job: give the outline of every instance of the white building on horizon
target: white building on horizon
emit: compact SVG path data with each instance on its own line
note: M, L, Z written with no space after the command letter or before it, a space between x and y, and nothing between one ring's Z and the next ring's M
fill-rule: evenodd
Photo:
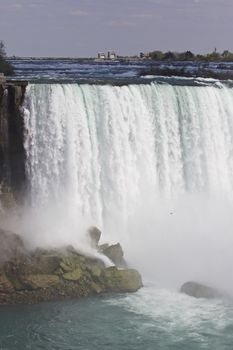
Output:
M113 60L117 59L117 55L115 51L113 50L110 51L109 49L108 53L108 57L107 55L108 59Z

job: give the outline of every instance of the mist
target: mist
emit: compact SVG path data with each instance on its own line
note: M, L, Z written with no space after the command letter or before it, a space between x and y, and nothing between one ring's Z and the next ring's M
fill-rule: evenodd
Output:
M60 204L55 202L48 202L42 205L29 205L30 199L24 197L25 205L21 206L17 206L14 210L7 210L2 214L1 223L1 228L17 233L23 240L28 250L32 251L38 248L51 250L56 249L62 250L65 252L67 248L72 247L80 253L86 256L102 260L106 266L112 266L113 264L107 257L99 252L93 246L88 233L89 228L93 226L93 220L89 217L85 217L80 213L78 212L77 208L73 207L63 199Z
M145 284L152 283L158 286L178 290L183 283L191 280L206 284L233 295L233 282L231 278L231 268L233 264L233 256L232 252L233 240L232 230L233 224L232 212L233 204L228 196L196 194L186 194L176 199L155 198L148 195L140 197L129 217L127 223L121 219L119 214L112 212L112 217L101 228L102 232L101 243L121 243L129 266L137 268L141 272ZM38 248L53 249L63 249L68 246L72 246L84 255L100 259L108 266L112 264L109 259L92 248L87 233L88 228L96 224L92 218L79 213L77 207L71 206L63 199L59 205L55 202L41 206L30 207L26 205L12 212L5 213L1 226L18 234L23 238L29 250ZM116 227L116 218L118 218L118 224Z
M165 200L153 201L153 205L147 203L146 207L142 206L131 224L131 233L126 250L130 260L143 274L145 281L155 283L159 286L164 286L176 289L179 289L182 284L188 281L197 281L214 287L232 294L233 296L233 282L231 278L231 269L233 262L232 248L233 244L233 235L232 233L233 221L232 213L233 205L232 201L221 196L201 195L190 195L188 194L176 200Z

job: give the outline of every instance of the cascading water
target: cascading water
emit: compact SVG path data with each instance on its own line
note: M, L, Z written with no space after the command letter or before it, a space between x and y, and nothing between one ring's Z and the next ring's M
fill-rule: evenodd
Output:
M81 85L74 84L66 85L37 85L28 86L25 104L25 145L27 156L27 172L33 200L45 201L49 196L58 200L63 193L68 194L73 202L83 213L92 215L95 220L101 222L115 209L121 212L123 218L126 218L133 203L139 199L143 191L148 191L154 195L169 196L178 195L185 192L223 192L231 193L233 188L233 92L230 88L173 86L166 84L135 85L119 87L115 86Z
M165 275L175 263L180 274L180 282L185 278L191 278L204 271L203 264L207 266L204 277L211 274L211 270L223 250L231 262L231 251L227 250L231 239L231 206L223 210L225 203L219 208L219 198L231 201L233 186L233 90L223 85L218 84L206 86L175 86L167 84L152 83L148 84L123 86L76 84L32 84L28 86L24 103L25 115L25 147L27 158L27 175L31 199L34 206L50 203L59 203L64 209L63 213L71 211L78 217L88 217L88 223L98 225L107 233L111 232L114 237L129 247L132 243L127 243L129 234L133 237L133 252L129 257L140 256L143 261L150 265L152 255L159 275ZM199 255L199 261L195 260L195 266L185 266L184 262L194 253ZM219 276L226 266L218 267ZM205 250L211 246L212 252ZM225 237L221 231L223 225Z

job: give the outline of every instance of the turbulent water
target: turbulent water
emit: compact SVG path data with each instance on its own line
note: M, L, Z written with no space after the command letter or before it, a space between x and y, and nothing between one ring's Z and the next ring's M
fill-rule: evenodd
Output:
M209 71L216 73L230 74L232 77L233 63L231 62L211 62L181 61L159 61L134 59L110 61L101 61L92 59L62 58L12 58L8 60L14 67L15 75L13 79L21 80L25 79L29 81L38 81L45 80L49 81L54 80L59 80L74 81L78 79L84 79L90 81L98 79L104 80L113 78L116 79L133 78L139 76L143 71L147 71L152 67L161 67L169 69L183 70L184 69L188 72L193 74L200 69Z
M81 84L30 84L27 88L24 106L26 164L27 170L29 203L40 212L41 229L39 242L58 242L61 237L69 243L78 237L78 228L91 224L100 226L103 231L104 240L120 241L124 246L127 259L143 273L144 280L156 281L158 287L147 286L135 294L47 304L31 307L1 307L0 326L0 348L5 349L149 349L188 349L231 350L233 342L233 304L231 300L196 300L176 292L182 283L192 279L210 284L233 294L233 285L231 277L233 239L232 235L233 145L233 90L228 85L202 80L202 86L183 85L178 79L176 84L163 83L131 84L122 86ZM45 230L44 223L50 221L50 225Z
M130 350L168 350L172 349L183 350L195 350L199 349L218 350L232 350L233 305L225 301L218 300L212 301L198 300L166 290L147 287L135 294L127 295L112 296L75 301L68 301L60 303L47 303L31 306L1 307L0 330L0 348L10 350L40 349L49 350L73 350L77 349L84 350L117 350L121 349Z

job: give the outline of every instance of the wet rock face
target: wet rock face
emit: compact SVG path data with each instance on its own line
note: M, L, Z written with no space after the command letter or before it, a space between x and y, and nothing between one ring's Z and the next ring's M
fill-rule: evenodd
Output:
M106 287L111 291L114 292L133 292L137 290L142 287L142 282L140 274L136 270L132 269L120 269L120 270L115 267L110 267L106 269L105 268L104 275Z
M27 251L24 243L18 235L0 230L1 252L6 258L0 265L0 304L7 303L32 303L45 300L51 300L70 297L79 297L108 292L133 292L142 287L142 282L140 274L136 270L130 269L119 269L116 267L106 268L103 261L97 259L84 256L72 247L60 250L52 250L38 249L34 251Z
M224 293L222 293L216 289L196 282L191 281L182 285L180 292L196 298L203 298L210 299L222 297Z
M91 247L98 250L101 253L108 257L117 267L124 268L127 266L126 262L124 258L124 253L122 247L119 243L111 245L105 243L99 246L99 242L101 237L101 232L98 228L93 226L92 228L91 226L87 232Z
M102 253L108 257L117 267L126 267L126 263L124 259L124 253L122 248L120 244L118 242L117 244L108 246L105 249L105 247L102 249Z
M20 237L20 236L16 234L9 231L5 231L1 229L0 230L0 264L6 261L8 261L19 256L27 254L26 253L26 249L23 241Z
M26 178L25 175L25 153L23 144L24 132L24 122L21 108L23 101L27 83L22 82L23 83L0 83L0 183L2 187L6 186L19 198L24 190Z
M101 236L101 232L97 227L93 226L88 229L88 232L87 232L90 243L93 248L98 248L98 246Z

